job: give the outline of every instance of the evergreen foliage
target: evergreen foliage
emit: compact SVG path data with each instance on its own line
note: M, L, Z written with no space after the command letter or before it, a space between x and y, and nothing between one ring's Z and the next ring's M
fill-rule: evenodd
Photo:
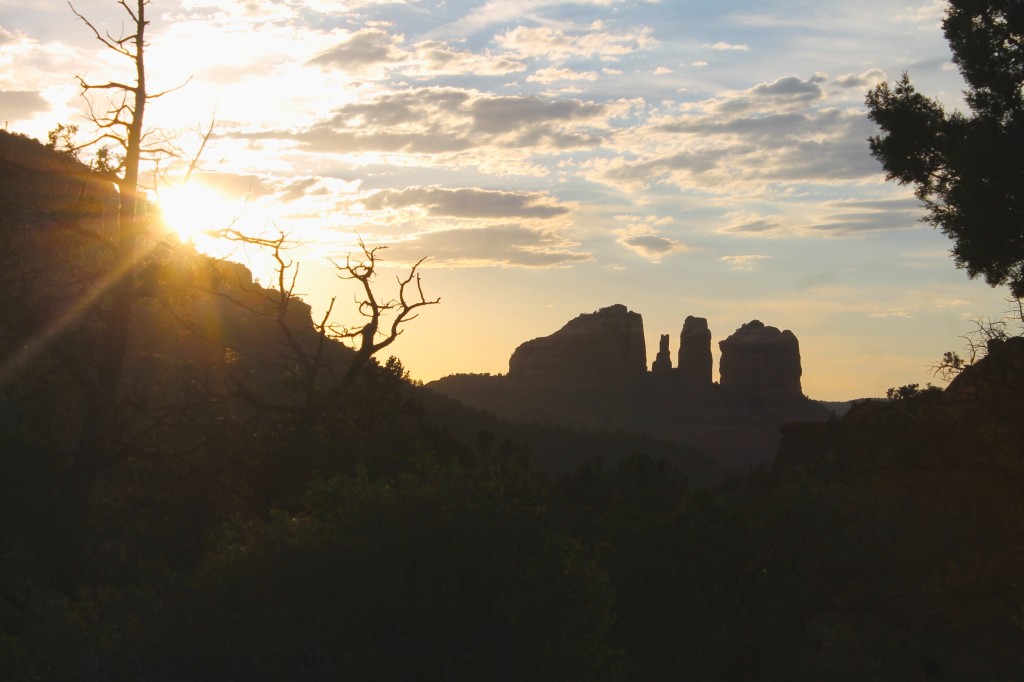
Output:
M1007 285L1014 297L1024 297L1024 91L1024 7L1015 0L951 0L942 25L956 64L968 85L964 97L971 113L947 112L941 103L918 92L906 74L892 86L884 82L866 96L869 115L883 133L870 139L871 152L882 164L890 178L915 187L915 193L928 210L927 220L954 241L952 252L956 265L965 269L970 277L982 276L992 286Z

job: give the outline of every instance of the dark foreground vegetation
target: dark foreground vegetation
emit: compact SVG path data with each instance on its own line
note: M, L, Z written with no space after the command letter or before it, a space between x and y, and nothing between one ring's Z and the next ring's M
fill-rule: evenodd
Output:
M960 373L946 391L905 386L829 422L786 426L773 466L713 483L708 460L682 445L540 427L513 427L413 386L398 359L379 360L386 343L416 307L429 305L413 269L394 295L379 292L372 248L339 272L363 287L366 326L334 331L291 295L285 241L263 241L279 262L277 287L259 287L244 268L210 260L160 234L137 193L144 104L144 0L119 3L133 20L129 36L116 40L86 24L106 46L133 60L136 85L80 83L84 90L114 88L126 95L123 105L94 120L126 153L97 154L91 171L74 160L75 145L50 146L0 132L0 680L555 680L1020 680L1024 665L1024 341L994 333L978 358L947 354L946 369ZM955 263L1018 296L1023 290L1020 198L1024 14L1017 3L953 0L943 26L968 85L969 116L947 113L904 80L868 95L869 113L883 132L870 145L892 179L914 185L933 223L953 239Z
M96 368L111 332L104 276L112 261L104 229L108 191L82 168L31 141L4 135L0 204L0 359L0 680L1014 680L1024 671L1024 424L1024 356L1016 340L993 342L989 356L964 372L948 391L903 387L886 403L864 403L832 422L787 426L775 466L711 485L699 454L658 443L530 428L524 441L471 425L497 423L410 384L399 361L369 359L349 373L358 356L332 339L299 301L252 283L244 269L203 257L174 242L149 233L130 278L134 303L127 347L112 394L96 383ZM559 447L535 444L547 432Z

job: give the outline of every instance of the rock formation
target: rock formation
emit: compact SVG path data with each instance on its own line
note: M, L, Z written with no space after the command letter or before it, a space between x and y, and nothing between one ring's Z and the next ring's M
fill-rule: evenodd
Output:
M640 314L626 310L626 306L617 304L590 314L581 315L550 336L534 339L521 344L513 353L509 362L509 376L513 378L553 382L586 383L624 382L641 378L647 373L646 352L642 318Z
M709 388L712 384L712 370L711 333L706 319L687 315L680 336L680 344L678 356L678 364L681 383L684 389L689 392L698 392Z
M659 350L655 360L652 364L652 373L661 376L667 375L671 373L672 367L669 346L670 337L666 333L660 336Z
M724 390L745 400L752 405L797 400L802 397L800 360L798 340L791 331L767 326L756 319L743 325L728 338L720 342L721 355L720 362L721 385Z
M521 344L511 356L508 376L454 375L427 384L432 389L514 422L561 425L603 432L634 432L687 444L711 456L721 473L771 463L779 441L779 426L791 422L825 421L831 414L827 408L802 396L798 341L792 333L750 321L721 343L721 384L712 383L711 333L706 319L688 316L681 330L678 367L672 368L669 335L660 335L657 355L648 372L641 316L617 304L574 319L556 333Z

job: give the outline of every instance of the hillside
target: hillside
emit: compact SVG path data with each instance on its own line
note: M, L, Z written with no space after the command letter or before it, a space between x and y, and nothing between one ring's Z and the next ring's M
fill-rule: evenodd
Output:
M718 680L1015 679L1022 668L1024 425L1024 341L998 338L944 390L901 387L889 400L860 402L838 419L802 396L796 335L752 320L723 341L722 382L710 382L710 329L692 316L684 324L676 367L668 357L668 338L648 372L639 317L619 305L569 321L568 332L521 345L506 377L455 376L428 387L413 386L396 357L355 367L357 355L312 322L306 305L281 291L256 285L243 267L210 259L152 229L134 263L118 265L111 252L113 188L103 177L31 140L0 133L0 466L0 679L7 681L354 680ZM134 305L124 366L111 391L97 369L110 336L109 285L116 276L130 277ZM447 389L497 413L468 406L438 391Z

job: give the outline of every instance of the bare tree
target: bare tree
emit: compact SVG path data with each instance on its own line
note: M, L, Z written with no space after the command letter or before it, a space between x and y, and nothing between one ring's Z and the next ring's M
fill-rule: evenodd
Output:
M88 106L87 116L97 129L97 136L83 147L107 140L120 147L123 154L119 164L109 166L116 175L119 192L118 225L115 241L114 268L118 275L111 287L111 299L105 342L97 366L99 386L110 395L115 392L125 357L133 302L132 279L137 246L145 226L139 207L144 204L139 191L140 164L144 154L173 153L161 145L144 148L143 139L145 109L149 101L167 93L150 94L147 90L145 58L145 31L149 24L145 12L151 0L137 0L130 6L126 0L116 0L130 19L129 28L117 36L100 30L69 3L72 11L104 46L131 61L135 72L135 84L117 82L91 83L79 76L78 81ZM88 95L96 90L109 94L110 106L104 110L97 110Z
M358 243L361 253L355 258L347 256L344 264L334 263L339 279L358 283L359 292L355 301L357 311L366 320L363 324L352 327L331 324L329 320L335 308L336 298L331 299L322 318L312 326L316 336L311 340L308 334L303 338L288 315L296 300L295 288L300 264L288 256L287 251L293 245L282 232L275 238L252 237L229 228L220 232L222 237L269 249L275 262L275 281L273 289L266 290L264 297L277 321L289 358L297 365L299 376L298 384L301 395L298 403L272 402L248 388L239 377L229 377L238 395L257 408L292 414L307 424L328 412L346 395L374 357L394 342L403 332L404 325L417 318L419 309L440 303L440 298L428 299L424 294L419 269L425 258L416 262L404 277L396 277L397 291L394 298L384 298L376 281L382 246L368 247L361 238ZM354 352L339 365L327 357L328 343L333 340L341 342Z
M72 13L85 24L99 42L131 63L135 77L130 82L93 82L77 77L86 106L86 117L95 129L93 137L83 144L73 144L74 129L61 131L49 141L55 147L59 137L72 155L89 146L102 145L93 166L116 184L118 191L117 222L109 241L110 258L103 277L96 285L94 313L98 332L94 358L85 365L87 376L79 382L85 390L87 400L77 441L57 495L55 528L60 529L56 550L66 586L72 589L80 578L75 572L74 563L79 560L79 530L91 504L95 482L102 471L141 452L140 446L124 438L132 419L127 415L137 411L125 396L119 396L136 296L136 272L142 257L141 246L147 231L146 201L140 188L140 166L143 162L180 155L160 134L146 135L144 125L147 104L172 90L153 94L148 91L145 55L146 51L147 9L152 0L115 0L128 18L118 36L100 29L69 2Z
M344 265L334 263L339 277L344 280L353 280L359 283L363 296L362 300L357 300L358 312L367 320L364 324L353 329L336 330L337 337L351 342L356 354L335 390L337 394L347 391L353 379L372 357L394 342L403 331L402 326L417 317L419 308L440 303L440 298L429 300L425 297L418 269L426 258L421 258L411 268L404 278L396 278L398 286L397 298L381 301L374 290L378 252L386 247L380 246L369 249L360 238L359 245L363 257L354 263L348 256Z
M987 355L990 345L1014 337L1024 336L1024 299L1016 298L1007 298L1008 308L1002 317L997 319L977 318L972 321L975 329L961 336L965 343L964 354L953 351L946 351L941 359L933 367L933 374L945 381L949 381Z

